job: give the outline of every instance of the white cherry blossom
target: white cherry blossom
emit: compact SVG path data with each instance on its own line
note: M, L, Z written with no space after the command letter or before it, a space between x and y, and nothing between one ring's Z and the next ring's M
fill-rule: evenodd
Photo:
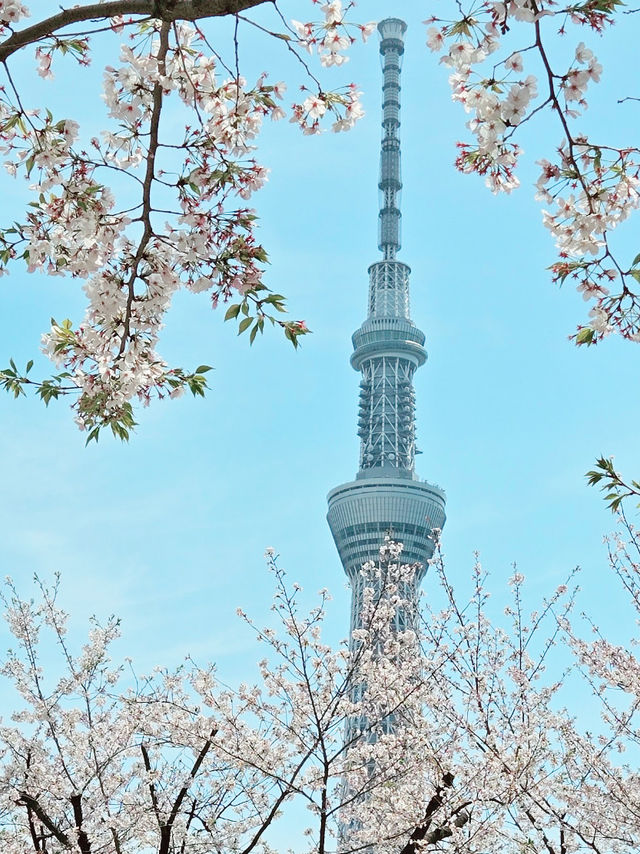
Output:
M0 273L21 256L30 270L82 280L89 304L81 322L55 321L43 338L43 349L63 373L39 383L24 375L17 379L20 390L32 383L46 402L62 394L72 394L77 423L94 440L105 425L125 439L134 425L133 402L148 404L153 397L177 397L186 386L195 394L204 393L206 365L191 373L169 366L158 352L159 338L173 295L183 287L195 293L209 292L212 304L227 303L226 318L237 318L241 332L250 327L251 342L267 322L280 328L294 345L308 331L304 322L281 319L285 298L269 291L262 279L268 255L256 238L256 214L247 204L268 179L268 170L255 160L256 145L265 119L284 119L284 81L270 82L265 73L254 83L233 72L194 23L117 15L106 19L109 30L125 33L118 63L105 67L103 96L111 124L85 148L81 126L74 118L27 111L11 85L0 91L1 151L7 172L28 178L35 199L21 224L0 234ZM291 24L303 45L318 55L321 65L341 65L357 33L365 40L376 25L351 23L339 1L323 5L321 22ZM320 133L326 125L336 131L348 130L364 114L355 85L325 91L315 86L289 113L303 133ZM60 37L47 31L33 36L38 72L51 80L54 56L67 52L81 65L89 63L90 47L87 37ZM181 101L185 131L170 140L166 106L169 99ZM14 22L27 11L20 3L0 2L0 21ZM134 192L128 196L119 183L117 195L110 187L114 173ZM13 387L13 374L1 371L0 386Z

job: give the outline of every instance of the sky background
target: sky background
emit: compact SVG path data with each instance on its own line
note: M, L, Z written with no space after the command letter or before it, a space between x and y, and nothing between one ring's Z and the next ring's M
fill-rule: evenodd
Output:
M271 169L269 185L252 200L261 218L260 236L272 259L266 283L288 297L292 318L304 318L313 331L297 352L275 332L249 346L202 295L181 294L176 297L159 351L173 365L213 364L207 399L162 402L138 413L139 427L128 446L106 435L86 449L65 401L46 408L36 400L0 397L0 567L28 596L34 572L46 579L62 572L61 604L72 612L78 633L89 614L122 616L124 636L118 647L144 671L157 664L178 665L189 652L199 661L216 660L225 679L249 678L260 652L234 612L240 605L260 622L267 620L272 584L262 558L266 546L275 546L288 573L310 593L327 586L335 595L327 626L334 641L345 637L350 597L325 518L327 491L353 477L357 468L356 406L359 375L350 368L351 334L366 317L368 265L377 259L377 176L380 134L380 70L376 37L354 49L348 65L321 73L328 86L355 81L364 92L366 117L351 133L305 138L288 122L266 126L259 141L258 160ZM457 589L466 590L476 549L490 574L498 611L514 561L527 577L531 605L581 565L582 607L620 639L634 631L607 565L602 539L614 520L583 477L599 454L615 454L617 466L631 477L640 475L638 381L640 347L611 338L596 348L578 350L567 339L589 310L570 286L558 291L545 268L556 258L532 190L538 157L549 156L560 138L549 118L523 130L522 188L509 197L493 197L479 179L454 172L455 141L465 137L463 110L450 101L446 72L425 48L425 3L370 0L359 7L361 21L401 14L408 22L402 86L403 246L400 258L412 267L412 318L427 335L428 362L416 375L419 475L443 487L448 495L444 545L449 573ZM50 317L80 319L85 305L76 281L29 276L18 266L0 282L1 364L35 358L41 375L50 368L37 349ZM57 116L78 117L89 136L102 126L104 111L98 91L102 64L117 61L108 39L87 72L57 60L55 83L43 83L27 71L31 58L17 59L14 68L32 104L47 103ZM582 126L605 130L609 144L637 143L637 104L616 104L629 85L620 56L630 55L632 34L620 26L610 39L585 38L606 67ZM245 26L240 31L240 67L250 80L264 70L290 83L287 104L303 79L282 43ZM0 179L5 221L26 198L20 185L6 176ZM281 4L285 16L308 20L314 8L300 0ZM227 50L230 36L225 21L207 27L215 44ZM629 257L637 253L633 222L619 238ZM265 9L253 17L276 27ZM574 38L557 48L571 54Z

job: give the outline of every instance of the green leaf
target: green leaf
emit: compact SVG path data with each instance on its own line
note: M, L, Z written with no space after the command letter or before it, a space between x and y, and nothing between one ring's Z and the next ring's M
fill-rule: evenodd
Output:
M129 430L124 425L124 424L117 421L113 421L110 425L113 435L118 438L122 441L129 441Z
M28 374L33 366L34 362L33 360L29 360L27 363L26 368L26 373Z
M589 327L584 327L579 330L576 336L576 342L578 345L587 344L587 345L592 343L594 335L594 330Z
M595 170L599 170L601 166L602 154L602 150L596 146L593 150L595 153L594 162L594 166Z
M195 376L187 380L187 384L193 396L199 396L204 397L205 395L206 382L203 377Z
M98 442L99 435L100 431L100 427L96 427L91 430L85 443L85 447L92 441Z
M202 365L197 368L196 369L194 373L197 374L203 374L214 369L210 366L204 365Z
M640 282L640 269L633 269L629 270L629 275L631 275L636 281Z
M233 319L237 317L240 311L240 304L235 304L230 306L225 314L224 319L226 321L230 319Z
M638 253L633 260L631 266L634 267L639 263L640 263L640 253Z
M251 324L253 321L253 317L245 317L240 323L238 329L238 334L242 334Z
M250 339L250 344L253 344L255 338L258 331L258 323L256 323L253 327L250 334L249 341Z

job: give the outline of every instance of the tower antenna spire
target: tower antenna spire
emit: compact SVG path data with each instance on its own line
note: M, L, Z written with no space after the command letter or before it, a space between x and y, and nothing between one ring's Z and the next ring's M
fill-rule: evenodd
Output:
M379 182L380 195L379 236L378 245L385 259L394 260L401 246L401 224L400 193L402 188L401 173L401 154L399 133L400 123L400 76L402 56L404 52L404 34L406 30L405 22L396 18L389 18L379 23L378 28L381 37L380 48L383 70L382 134Z

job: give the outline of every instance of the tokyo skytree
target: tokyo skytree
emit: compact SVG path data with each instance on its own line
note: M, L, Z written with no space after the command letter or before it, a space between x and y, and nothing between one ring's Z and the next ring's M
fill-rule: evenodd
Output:
M426 361L425 337L410 318L409 291L410 268L396 258L401 246L401 216L399 201L402 186L400 160L400 73L406 23L391 17L378 24L383 70L382 136L379 181L380 201L378 246L383 256L369 267L368 317L352 337L354 349L350 364L363 375L360 384L358 432L361 441L359 469L354 480L334 488L328 495L328 522L352 590L351 632L361 624L363 579L361 568L365 562L377 560L380 547L386 535L404 544L402 562L423 564L416 578L416 606L419 585L435 546L429 535L434 528L442 528L445 521L445 496L442 490L419 478L415 472L415 403L413 383L414 371Z

